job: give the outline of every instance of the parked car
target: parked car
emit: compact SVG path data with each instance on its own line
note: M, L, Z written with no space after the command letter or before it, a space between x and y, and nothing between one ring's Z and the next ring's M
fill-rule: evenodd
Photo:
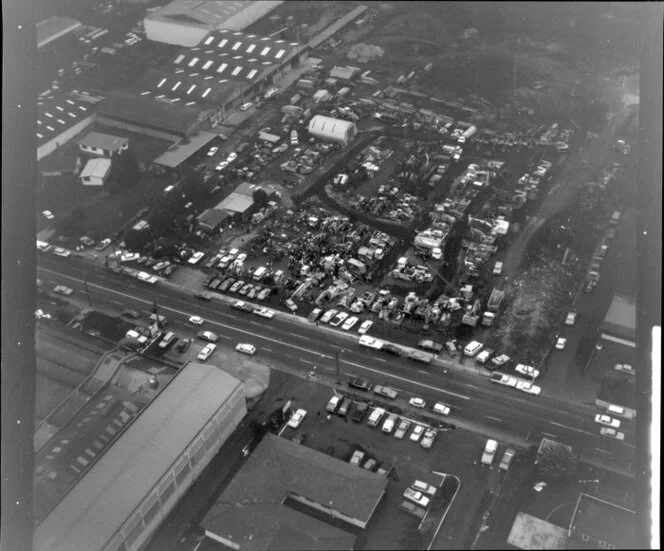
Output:
M348 314L345 312L341 312L336 315L332 321L330 321L330 325L334 327L337 327L343 323L346 318L348 318Z
M434 406L432 411L441 415L447 416L450 414L451 408L448 406L440 402L437 402Z
M301 423L307 414L307 411L303 409L297 409L293 414L287 423L289 427L298 428Z
M480 364L485 364L490 358L493 353L493 350L489 349L484 349L476 356L475 361Z
M418 491L426 495L433 496L437 493L437 489L435 486L419 480L415 480L410 486L416 491Z
M256 348L253 345L244 343L240 343L236 345L235 350L241 353L253 356L256 352Z
M360 378L350 378L348 382L348 386L355 388L359 390L366 391L370 390L371 386L370 382L368 380Z
M240 110L244 112L244 111L248 111L253 105L253 103L251 102L246 102L240 106Z
M383 432L388 434L392 432L397 421L398 421L398 417L397 414L391 413L384 422L382 426L382 430Z
M365 320L360 326L358 330L358 333L363 335L366 334L373 324L373 321L369 320Z
M427 429L424 434L421 441L421 446L426 449L431 448L435 439L437 432L433 429Z
M631 375L635 375L637 373L636 372L633 366L629 364L620 363L614 365L614 370L619 372L624 373Z
M401 502L399 507L401 510L416 517L417 519L422 520L426 515L426 510L423 508L418 506L414 503L410 501L405 500Z
M347 415L349 409L350 409L352 402L349 398L344 397L341 402L337 412L337 414L343 417Z
M238 291L240 291L238 290L246 284L243 280L237 280L236 282L232 284L230 288L230 292L234 293Z
M490 368L492 369L496 369L502 367L507 364L510 360L510 357L504 354L502 354L490 360Z
M606 426L615 428L619 428L621 424L620 420L612 418L608 415L602 414L597 414L595 417L595 422Z
M362 468L373 472L377 464L377 462L374 458L370 458L363 464Z
M183 338L178 341L175 348L176 348L177 352L182 353L186 352L189 348L191 344L192 340L187 338Z
M492 464L498 448L498 442L492 439L488 439L486 443L481 459L481 464L490 466Z
M516 386L516 389L529 394L535 395L539 395L541 392L541 387L535 385L529 382L525 381L519 381Z
M62 285L57 285L53 290L53 292L67 296L71 295L73 293L73 289L70 288Z
M565 321L565 325L572 326L575 324L577 316L577 312L572 310L568 313Z
M430 500L429 498L425 496L420 492L415 491L411 488L407 488L404 492L404 497L410 500L416 504L422 507L428 507Z
M369 408L369 404L364 402L355 402L349 414L350 419L355 422L362 422Z
M423 408L426 406L426 402L422 399L417 397L414 397L409 400L409 404L414 407L419 408Z
M349 461L350 464L353 465L359 466L365 455L363 451L358 449L354 451Z
M353 328L358 321L358 318L353 316L349 318L343 323L342 328L343 330L347 330L347 331Z
M376 385L373 389L373 392L378 395L385 397L392 400L396 399L400 393L398 391L389 387L380 385Z
M418 442L424 433L425 432L425 428L424 426L419 424L415 424L414 428L410 436L410 440L414 442Z
M606 427L600 428L600 435L609 437L618 440L622 441L625 437L624 433L618 431L614 428Z
M381 408L375 408L370 415L367 424L372 427L377 426L383 416L387 412Z
M209 358L216 348L216 344L209 343L201 350L197 356L198 361L205 361Z
M516 372L527 376L533 378L531 379L536 379L540 374L539 370L535 369L534 367L522 364L518 364L515 368Z
M567 338L559 337L558 337L556 342L555 347L558 350L564 350L566 346Z
M509 448L505 450L499 466L499 470L507 471L509 468L516 452L513 448Z
M267 319L271 319L275 316L275 312L274 311L264 307L260 307L253 311L253 313L259 316Z
M212 157L218 152L219 148L220 147L214 146L208 150L207 156L210 157Z
M336 395L334 395L328 402L325 409L330 413L335 413L337 408L341 401L341 397Z
M394 437L398 439L403 439L411 425L411 422L405 419L401 419L398 425L394 434Z

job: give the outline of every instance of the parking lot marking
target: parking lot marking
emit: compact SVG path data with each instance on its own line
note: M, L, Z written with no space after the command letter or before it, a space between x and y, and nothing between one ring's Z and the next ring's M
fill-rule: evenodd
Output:
M263 348L264 351L272 352L272 350L264 347Z
M389 377L422 387L451 395L466 400L470 400L470 397L462 395L449 391L430 385L396 375L388 373L372 368L344 360L339 360L341 362L384 376Z
M492 416L485 416L485 418L493 420L499 422L503 422L502 419L497 418Z

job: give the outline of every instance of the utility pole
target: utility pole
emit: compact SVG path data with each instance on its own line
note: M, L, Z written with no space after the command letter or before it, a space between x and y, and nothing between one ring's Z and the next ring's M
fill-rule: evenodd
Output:
M340 353L344 351L344 349L338 349L336 355L336 382L337 384L341 384L340 377L340 368L339 359Z
M93 307L87 281L87 269L84 274L84 287L88 302L90 308L92 309Z
M157 300L155 296L155 298L153 298L153 313L155 314L156 318L156 323L159 330L163 329L158 310Z

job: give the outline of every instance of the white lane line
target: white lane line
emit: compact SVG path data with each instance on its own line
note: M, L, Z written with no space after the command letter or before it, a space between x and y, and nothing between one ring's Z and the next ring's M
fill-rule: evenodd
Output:
M502 419L497 418L492 416L485 416L485 418L493 420L498 422L502 422Z
M549 433L543 432L542 433L543 435L548 436L552 438L557 438L557 436Z
M233 339L229 336L225 335L219 335L220 338L229 339L227 340L231 340Z
M554 425L570 430L593 436L598 436L593 433L588 432L581 429L576 428L565 425L551 421L550 420L550 424Z
M454 396L462 399L469 400L472 398L462 395L452 392L430 385L389 373L386 373L382 371L344 360L339 360L341 362L384 376L403 381L408 383Z
M257 326L262 327L262 324L261 324L257 322L252 320L252 321L248 322L251 324Z
M301 339L307 340L311 340L310 338L305 336L290 332L287 332L287 334L294 336Z
M305 363L311 365L315 365L314 363L302 358L299 358L299 361L303 363Z
M603 453L609 455L616 455L612 453L598 448L593 448L597 451L601 453Z
M263 350L270 352L272 352L272 350L267 348L263 347Z
M387 362L387 360L383 358L375 358L376 361L379 361L385 363Z
M428 374L428 372L427 371L422 369L418 369L417 371L424 374Z

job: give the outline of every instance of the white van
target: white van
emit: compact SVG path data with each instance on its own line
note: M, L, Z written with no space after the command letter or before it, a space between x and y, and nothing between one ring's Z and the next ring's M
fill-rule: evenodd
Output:
M261 281L265 274L267 270L265 267L261 266L262 267L257 268L254 273L253 276L253 280L256 281Z
M608 409L607 407L607 412L611 414L623 417L625 416L625 410L623 407L616 405L609 405Z
M464 349L464 354L468 357L473 357L483 348L483 344L477 341L471 341Z

